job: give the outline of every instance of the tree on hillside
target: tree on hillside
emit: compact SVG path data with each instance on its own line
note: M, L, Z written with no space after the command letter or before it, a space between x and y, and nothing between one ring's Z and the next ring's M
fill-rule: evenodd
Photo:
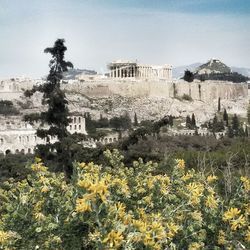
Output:
M185 70L184 77L183 77L185 81L189 82L193 82L194 78L194 74L189 70Z
M45 160L49 158L57 157L57 161L64 171L69 174L72 166L68 165L70 160L68 147L62 141L69 136L69 132L66 130L70 120L69 117L68 103L66 99L65 94L60 87L64 72L68 70L68 68L73 68L73 63L64 60L64 55L67 48L64 44L64 39L57 39L55 42L53 47L49 47L44 50L45 53L51 54L52 58L49 64L50 70L45 83L38 86L34 86L31 90L26 91L25 94L28 98L37 91L43 93L42 104L46 106L47 110L40 113L36 113L25 116L25 120L30 122L39 121L46 127L37 128L37 136L43 139L46 139L47 143L46 145L38 145L38 154ZM51 138L57 138L57 142L53 143L51 142Z
M187 128L191 129L192 125L192 123L191 119L189 115L187 115L186 120L186 128Z
M218 101L218 112L222 111L221 110L221 98L219 96Z
M227 124L225 125L228 126L228 115L226 109L224 109L223 117L223 121Z
M191 125L193 129L196 128L196 121L194 113L192 115L191 121Z
M134 117L134 126L138 126L138 122L137 115L135 112Z
M233 131L235 136L238 136L239 132L240 125L238 117L235 113L232 119L232 123L231 127L232 125L232 129Z

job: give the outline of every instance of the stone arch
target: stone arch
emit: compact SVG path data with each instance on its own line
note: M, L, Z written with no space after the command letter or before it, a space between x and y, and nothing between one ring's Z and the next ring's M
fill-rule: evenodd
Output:
M25 149L21 149L20 153L21 152L23 155L25 153Z
M16 149L15 152L17 155L19 153L19 149Z
M28 152L30 155L32 151L31 148L28 148Z

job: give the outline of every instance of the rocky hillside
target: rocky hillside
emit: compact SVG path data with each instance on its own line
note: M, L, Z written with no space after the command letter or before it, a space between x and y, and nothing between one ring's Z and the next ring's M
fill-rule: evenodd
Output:
M194 74L202 75L203 74L215 74L213 73L227 74L232 72L231 68L229 67L225 64L219 60L217 59L211 59L206 63L199 66L194 72Z
M189 70L193 72L197 71L201 66L205 67L206 64L209 64L209 63L205 63L205 64L201 63L192 63L194 64L180 66L176 67L173 68L173 78L178 79L183 77L185 70ZM248 68L238 67L232 66L231 68L232 72L235 72L244 76L249 77L250 77L250 69ZM212 63L212 67L213 66L217 64ZM229 68L228 66L224 64L227 68ZM222 68L224 68L223 65ZM220 69L220 66L219 67Z

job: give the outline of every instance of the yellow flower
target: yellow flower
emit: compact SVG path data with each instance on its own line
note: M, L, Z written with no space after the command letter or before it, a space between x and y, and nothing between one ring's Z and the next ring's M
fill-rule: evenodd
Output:
M213 209L218 207L218 203L213 194L212 194L208 196L205 203L206 206Z
M196 242L191 243L188 247L188 250L196 250L201 249L202 245Z
M88 235L90 240L92 241L96 241L101 235L101 234L96 228L95 231L93 233L89 233L89 235Z
M250 179L247 177L245 176L243 176L240 178L243 183L244 188L247 192L250 191Z
M193 219L198 221L201 222L202 222L203 218L202 220L202 213L198 211L195 211L191 213L191 215Z
M176 159L177 167L177 168L182 169L186 168L185 167L185 161L182 159Z
M109 247L113 248L113 247L118 249L122 242L122 241L124 238L121 232L112 230L103 241L103 243L108 243Z
M125 215L122 219L123 223L126 225L127 225L131 224L132 220L132 218L133 218L131 214L125 214Z
M0 230L0 244L2 244L6 243L6 242L10 237L9 233L4 231Z
M35 163L37 164L32 164L31 167L32 170L36 172L47 172L47 167L44 166L43 163Z
M146 192L145 188L141 187L140 188L139 187L137 191L140 195L141 194Z
M187 186L188 192L189 190L192 194L193 195L200 197L201 196L204 189L204 186L200 183L196 183L192 182L194 183L189 183Z
M218 177L214 175L209 175L207 178L207 182L210 183L211 183L218 179Z
M219 230L218 243L220 245L224 245L226 241L225 238L225 232L221 230Z
M228 221L234 218L238 215L240 214L241 210L240 210L237 208L232 208L228 209L225 213L224 211L223 217L223 221Z
M144 238L143 242L145 246L153 247L155 243L154 239L152 237L149 233L147 233Z
M35 157L35 163L40 163L42 161L41 158L37 157Z
M106 200L106 197L108 193L108 187L105 183L104 181L99 181L99 182L89 185L91 186L87 189L89 190L95 194L98 194L103 202L107 201Z
M230 222L231 228L233 231L238 230L236 229L241 228L246 225L246 221L245 217L242 216L244 215L240 215L239 218L235 219Z
M77 184L79 187L84 188L86 189L90 187L92 183L90 180L86 179L87 180L79 180Z
M76 201L76 210L77 212L81 212L92 211L91 205L91 201L93 197L93 195L91 194L86 194L82 197L84 198L78 198Z
M171 222L167 224L168 233L166 234L168 238L173 238L175 236L178 231L180 227L174 223Z
M46 193L50 191L49 190L48 185L47 187L46 185L42 187L41 190L42 193Z
M126 214L125 211L126 207L125 204L124 204L120 202L117 203L112 206L110 206L110 212L113 212L118 215L118 216L121 220L125 215Z
M247 242L250 242L250 226L248 226L248 228L245 239Z
M147 205L152 208L154 205L154 203L152 201L152 194L149 195L145 196L144 196L142 200L147 204L145 205Z
M187 173L181 177L181 180L186 181L193 177L193 174L191 173Z
M45 217L43 213L39 212L38 212L34 214L34 216L37 221L41 221L45 219Z
M86 164L86 163L83 162L78 164L80 168L85 168Z

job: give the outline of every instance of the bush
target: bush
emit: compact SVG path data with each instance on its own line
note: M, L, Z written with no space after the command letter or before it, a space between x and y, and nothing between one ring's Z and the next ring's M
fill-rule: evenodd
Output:
M230 194L226 200L221 194L218 185L218 177L212 174L206 176L193 170L186 170L184 160L177 160L169 175L157 174L158 165L151 162L145 163L141 160L135 161L132 168L126 168L123 163L123 157L116 150L104 152L108 162L105 168L91 163L76 163L71 181L67 183L63 174L54 174L49 172L38 158L31 166L33 173L25 180L17 183L7 182L0 192L2 202L0 209L0 246L4 249L107 249L209 249L239 248L250 249L250 226L248 221L250 210L249 198L250 180L246 177L238 178L234 176L229 188Z
M193 101L192 97L190 95L184 94L183 93L182 100Z

